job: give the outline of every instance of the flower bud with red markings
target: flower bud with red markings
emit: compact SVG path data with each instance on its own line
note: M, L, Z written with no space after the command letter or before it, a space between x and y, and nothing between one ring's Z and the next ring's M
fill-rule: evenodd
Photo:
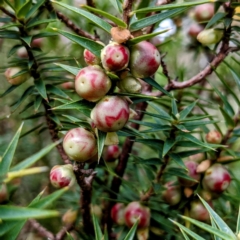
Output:
M216 144L220 144L222 140L222 136L221 133L216 130L213 130L209 132L208 133L206 136L206 141L209 143Z
M204 222L209 220L210 218L209 214L207 210L203 204L198 200L197 200L190 202L190 211L189 213L190 217L199 221L204 221ZM211 204L211 202L208 203Z
M172 206L178 204L180 202L182 194L181 193L181 189L179 185L175 185L173 181L171 181L164 184L164 187L167 189L162 192L162 194L163 200L167 203Z
M117 145L109 145L111 146L107 146L104 150L103 155L103 159L107 162L112 162L116 160L119 156L121 152L119 146Z
M111 212L111 217L112 219L116 224L123 225L125 222L124 216L125 206L123 203L117 203L112 207Z
M197 21L199 22L208 21L213 17L214 13L214 4L210 3L205 3L207 4L202 4L195 7L194 16L196 20Z
M76 179L73 171L73 167L71 164L67 164L65 165L57 165L52 168L50 172L50 180L52 185L57 188L62 188L67 186L71 187L75 182Z

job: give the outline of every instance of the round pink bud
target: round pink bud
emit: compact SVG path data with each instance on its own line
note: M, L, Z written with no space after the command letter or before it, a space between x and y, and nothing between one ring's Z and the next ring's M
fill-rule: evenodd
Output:
M41 38L37 38L39 39L34 39L31 43L31 47L40 48L41 48L43 43L43 39Z
M231 180L231 177L229 173L225 167L220 164L214 164L206 171L204 177L202 181L203 187L206 190L213 191L211 192L217 193L221 193L227 189L230 184Z
M162 192L162 196L165 202L172 206L175 205L179 203L181 199L181 189L179 185L175 185L173 181L169 181L171 182L168 182L163 186L167 189Z
M199 5L195 7L195 11L194 16L195 14L195 19L199 22L208 21L213 17L214 13L214 5L210 3L206 3L206 4Z
M96 104L91 113L91 119L92 119L95 126L100 130L106 132L115 132L119 130L124 127L127 122L129 118L130 111L128 103L123 97L115 96L105 96L101 101Z
M117 145L109 145L111 146L107 146L104 150L103 155L103 159L107 162L112 162L116 160L119 156L121 152L119 146Z
M198 163L197 163L194 161L187 161L184 163L188 171L188 176L198 181L200 180L201 175L196 171L197 169ZM198 183L195 181L193 181L179 177L178 179L180 184L185 187L191 187Z
M63 142L63 146L64 150L69 157L73 160L81 162L84 162L88 160L94 156L97 152L97 142L95 138L94 134L84 129L85 128L75 128L68 131L64 138Z
M61 86L63 89L70 90L75 89L75 85L74 82L68 81L69 82L65 82L61 84Z
M133 46L131 50L130 63L130 68L131 72L134 77L141 78L148 77L152 75L156 72L160 65L160 54L158 50L154 45L149 42L145 41L143 41Z
M57 165L52 168L50 172L50 180L52 185L57 188L62 188L67 186L71 187L75 182L75 178L76 180L73 170L73 166L70 164L66 164L68 165Z
M124 216L125 206L123 203L117 203L112 207L111 212L111 217L112 219L116 224L123 225L125 222Z
M13 76L20 72L21 70L22 72L22 69L18 67L10 67L12 68L8 68L5 72L5 77L6 77L8 82L13 85L18 85L26 81L28 77L28 75L29 74L25 73L13 78Z
M139 218L138 228L145 228L149 226L150 220L150 209L147 207L143 206L138 202L132 202L128 204L125 210L124 216L126 225L130 228L131 228L134 224Z
M17 56L20 58L28 58L28 53L25 47L22 47L18 48L17 52Z
M195 200L190 203L190 211L189 213L190 217L199 221L208 221L210 218L209 214L207 210L204 206L199 200Z
M75 79L75 88L78 95L86 100L94 102L97 101L106 95L106 93L110 90L111 86L111 81L105 73L102 68L96 65L92 66L88 66L80 70L77 75Z
M130 53L129 52L128 48L123 45L119 44L115 42L111 42L111 43L104 47L101 52L101 61L104 69L105 69L108 71L115 71L113 72L119 71L124 69L128 66Z
M87 49L85 49L83 53L84 59L87 65L99 65L101 61L101 59L95 55L90 51Z
M206 141L209 143L216 144L220 144L222 140L222 136L221 133L216 130L213 130L209 132L208 133L206 136Z
M190 27L188 31L188 35L193 38L196 39L199 33L204 30L204 27L203 26L196 23L192 24L191 23Z
M7 200L8 198L8 192L7 187L5 183L1 183L3 184L0 184L0 203L1 203Z

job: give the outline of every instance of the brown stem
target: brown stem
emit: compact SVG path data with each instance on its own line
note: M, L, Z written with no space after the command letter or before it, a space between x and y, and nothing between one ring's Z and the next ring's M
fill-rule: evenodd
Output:
M163 73L166 77L168 81L169 84L171 81L171 79L169 75L166 63L163 61L165 60L163 60L166 55L167 54L165 54L161 56L161 64L163 71Z
M86 0L87 5L91 7L95 8L95 4L93 0Z
M130 13L132 9L133 1L134 0L125 0L123 4L123 21L128 25L130 21Z
M45 4L45 5L49 12L55 12L58 18L59 19L69 28L74 31L77 35L85 37L92 40L98 40L96 37L83 30L79 28L68 18L62 13L60 11L56 11L53 7L51 3L48 0Z
M33 219L28 220L29 224L30 222L31 227L35 229L41 237L44 237L48 239L54 239L54 235L53 233L49 231L45 228L39 223L35 220Z
M16 16L11 12L4 8L5 7L0 6L0 10L8 16L11 17L15 22L17 20Z
M73 225L71 224L65 227L65 225L56 235L54 239L55 240L60 240L64 239L64 238L67 233L68 232L72 230L73 229Z

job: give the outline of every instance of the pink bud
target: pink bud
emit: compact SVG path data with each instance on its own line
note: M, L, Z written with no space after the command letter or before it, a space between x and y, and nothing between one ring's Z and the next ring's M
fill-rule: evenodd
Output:
M205 4L199 5L195 7L195 19L199 22L208 21L213 17L214 13L214 5L211 3L207 3Z
M64 89L68 90L69 88L69 90L74 89L75 89L75 87L74 82L68 81L70 82L65 82L61 84L61 87Z
M93 102L97 101L103 97L104 97L106 93L110 90L111 86L111 81L105 73L102 68L96 65L92 66L88 66L80 70L77 75L75 79L75 88L78 95L83 98L89 101L93 101Z
M204 27L202 25L195 23L193 24L191 24L190 27L188 31L188 35L193 38L196 39L198 35L202 30L203 32Z
M221 136L220 132L217 131L217 130L213 130L209 132L208 133L206 136L206 141L209 143L216 144L220 144L222 140L222 136Z
M229 173L225 167L223 165L219 164L214 164L206 171L202 182L203 186L204 189L207 190L211 191L215 193L221 193L227 189L230 184L231 180L231 177Z
M139 218L138 228L144 228L149 226L150 220L150 209L147 207L143 206L138 202L132 202L128 204L125 210L125 212L124 216L126 225L130 228L134 225L134 224Z
M96 104L91 113L91 119L92 119L95 126L100 130L106 132L115 132L119 130L124 127L127 122L129 118L129 112L130 114L129 106L127 102L124 98L117 96L105 96L101 101Z
M8 68L5 72L5 77L6 77L8 82L13 85L18 85L26 81L28 77L28 73L27 75L26 73L13 78L13 76L20 72L21 70L22 72L22 69L18 67L10 67L12 68Z
M111 217L112 219L116 224L123 225L125 222L124 216L125 206L123 203L117 203L112 207L111 212Z
M103 155L103 159L107 162L112 162L116 160L119 156L121 152L119 146L117 145L109 145L111 146L107 146L104 150Z
M5 183L1 183L3 184L0 184L0 203L1 203L7 200L8 198L8 192L7 187Z
M73 166L70 164L66 164L68 165L57 165L52 168L50 174L50 180L52 185L57 188L62 188L67 186L71 187L75 182L75 176L73 170Z
M190 217L199 221L208 221L210 218L209 214L207 210L203 204L198 200L197 200L190 202L190 211L189 213ZM211 204L210 202L209 204Z
M129 52L128 48L123 45L119 44L115 42L111 42L111 43L104 47L101 52L101 59L104 70L105 69L108 71L119 71L124 69L128 66L129 58L130 53Z
M149 42L145 41L143 41L133 46L131 50L130 63L129 62L131 72L134 77L141 78L148 77L152 75L156 72L160 65L160 54L158 50L154 45Z
M172 206L173 205L175 205L179 203L181 199L181 190L180 186L176 185L175 185L173 181L169 181L171 182L168 182L163 186L167 189L162 192L162 196L165 202Z
M99 65L101 61L102 60L87 49L85 49L83 53L84 59L87 65Z
M41 38L37 38L39 39L34 39L31 43L31 47L36 48L41 48L43 43L43 39Z
M73 160L83 162L87 161L89 159L94 156L97 152L97 143L94 134L84 129L79 127L80 128L75 128L68 131L64 138L63 142L63 146L64 150L69 157Z
M184 163L187 169L188 169L188 173L187 175L192 178L198 181L199 181L201 176L198 172L197 174L197 169L198 163L197 163L193 161L187 161ZM178 179L180 184L183 186L188 187L194 186L194 185L198 183L195 181L193 181L182 178L179 177Z

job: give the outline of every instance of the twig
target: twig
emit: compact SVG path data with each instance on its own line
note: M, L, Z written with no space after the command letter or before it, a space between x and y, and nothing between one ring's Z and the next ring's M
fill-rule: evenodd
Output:
M163 61L165 60L163 60L166 55L166 52L165 54L161 56L161 64L163 71L163 73L166 77L168 81L169 84L171 81L171 79L169 75L166 63Z
M41 237L44 237L48 239L54 239L54 235L53 233L49 231L45 228L39 223L35 220L33 219L28 220L29 224L30 222L31 227L35 229Z
M65 226L57 233L54 239L55 240L61 240L65 237L66 233L72 230L73 229L73 225L71 224L69 224L69 225L65 227Z
M87 5L91 7L95 8L95 4L93 0L86 0Z
M125 0L123 4L123 21L128 25L130 21L130 13L132 9L133 1L134 0Z
M45 5L49 12L55 12L57 16L66 26L74 31L77 35L85 37L92 40L99 40L96 37L83 30L79 28L68 18L62 13L60 11L56 11L53 7L51 3L48 0L45 4Z

